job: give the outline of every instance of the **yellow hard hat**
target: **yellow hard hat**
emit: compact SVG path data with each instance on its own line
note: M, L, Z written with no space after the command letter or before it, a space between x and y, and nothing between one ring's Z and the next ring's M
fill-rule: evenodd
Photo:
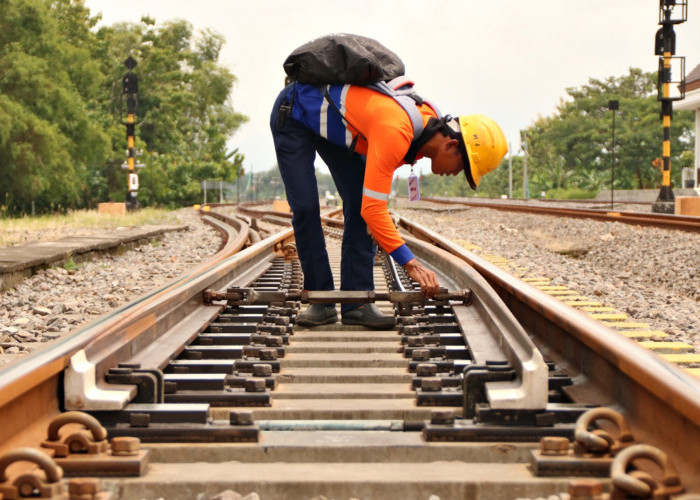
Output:
M464 167L465 174L470 185L475 190L479 184L482 176L493 170L498 166L508 150L507 142L504 133L496 122L487 116L475 114L475 115L458 116L458 121L462 138L460 146L464 148L462 152L468 164Z

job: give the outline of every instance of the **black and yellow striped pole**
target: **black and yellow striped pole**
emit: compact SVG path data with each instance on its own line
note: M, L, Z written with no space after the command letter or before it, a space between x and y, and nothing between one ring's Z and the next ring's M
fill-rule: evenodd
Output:
M127 169L127 183L126 206L128 210L137 210L139 207L137 196L139 184L136 167L144 166L135 163L136 150L135 149L135 136L137 99L138 89L138 78L132 71L137 64L136 60L130 56L124 63L129 71L123 76L122 97L122 106L126 102L126 121L122 120L122 124L126 125L127 150L127 159L123 167Z
M670 131L673 107L673 101L683 99L684 95L684 82L685 78L684 57L674 57L675 51L675 38L674 25L687 21L687 0L660 0L659 23L662 27L656 32L655 55L659 55L658 84L658 100L662 102L661 116L663 124L662 169L662 182L659 195L652 207L652 212L674 213L675 207L675 199L671 184L671 138ZM672 65L674 60L680 64L680 79L674 82L672 76ZM672 83L678 83L679 94L672 96Z

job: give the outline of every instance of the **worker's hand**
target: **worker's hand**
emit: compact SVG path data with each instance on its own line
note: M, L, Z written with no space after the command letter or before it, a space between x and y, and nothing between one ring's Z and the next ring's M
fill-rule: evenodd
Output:
M420 285L422 295L428 298L436 298L440 289L436 274L432 271L422 266L418 260L414 258L403 265L410 278L419 283Z

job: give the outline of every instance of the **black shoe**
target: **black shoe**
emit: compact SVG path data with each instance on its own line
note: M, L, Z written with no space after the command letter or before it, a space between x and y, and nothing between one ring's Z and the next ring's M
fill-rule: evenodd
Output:
M296 320L296 324L302 326L316 326L334 323L338 321L338 316L335 305L317 304L312 304L302 313L297 316Z
M395 320L394 316L385 315L381 313L375 304L371 303L367 303L357 308L342 314L342 324L349 325L362 325L373 329L384 330L392 329L395 325Z

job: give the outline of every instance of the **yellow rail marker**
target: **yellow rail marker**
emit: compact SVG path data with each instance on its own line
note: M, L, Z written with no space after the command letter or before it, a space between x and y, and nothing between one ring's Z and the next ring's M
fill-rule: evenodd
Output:
M518 266L507 259L489 252L482 252L481 257L498 267L505 268L512 274L521 273L518 277L524 282L529 284L570 306L575 307L587 313L592 318L614 329L623 336L636 341L643 347L657 353L665 359L676 364L700 364L700 354L692 353L693 346L682 342L668 342L659 340L670 337L667 333L659 330L651 330L649 324L638 322L624 321L629 319L627 315L622 313L614 313L615 308L606 306L600 302L581 295L565 286L548 285L552 280L546 277L526 276L530 269ZM483 250L482 248L465 240L454 240L467 250ZM685 368L689 373L700 378L700 368Z
M700 354L696 353L686 353L682 354L660 354L661 357L673 363L682 364L700 363Z
M638 343L648 349L658 353L670 354L687 353L691 352L693 349L692 345L682 342L673 342L675 341L667 342L647 341L643 341Z
M567 305L575 307L581 307L585 309L584 306L589 307L596 307L603 306L603 304L599 302L595 301L583 300L567 300L563 302Z
M623 313L591 313L590 316L595 319L599 320L616 321L623 321L629 317Z
M462 239L458 239L454 241L459 244L461 246L466 249L472 249L481 250L481 247L475 244L474 244Z
M619 331L619 333L628 338L635 339L647 339L654 338L661 339L669 337L668 333L658 330L635 330L633 331Z
M651 328L649 324L644 323L632 322L626 322L622 321L618 322L608 321L603 321L601 322L607 326L613 327L617 329L645 329L647 330Z

